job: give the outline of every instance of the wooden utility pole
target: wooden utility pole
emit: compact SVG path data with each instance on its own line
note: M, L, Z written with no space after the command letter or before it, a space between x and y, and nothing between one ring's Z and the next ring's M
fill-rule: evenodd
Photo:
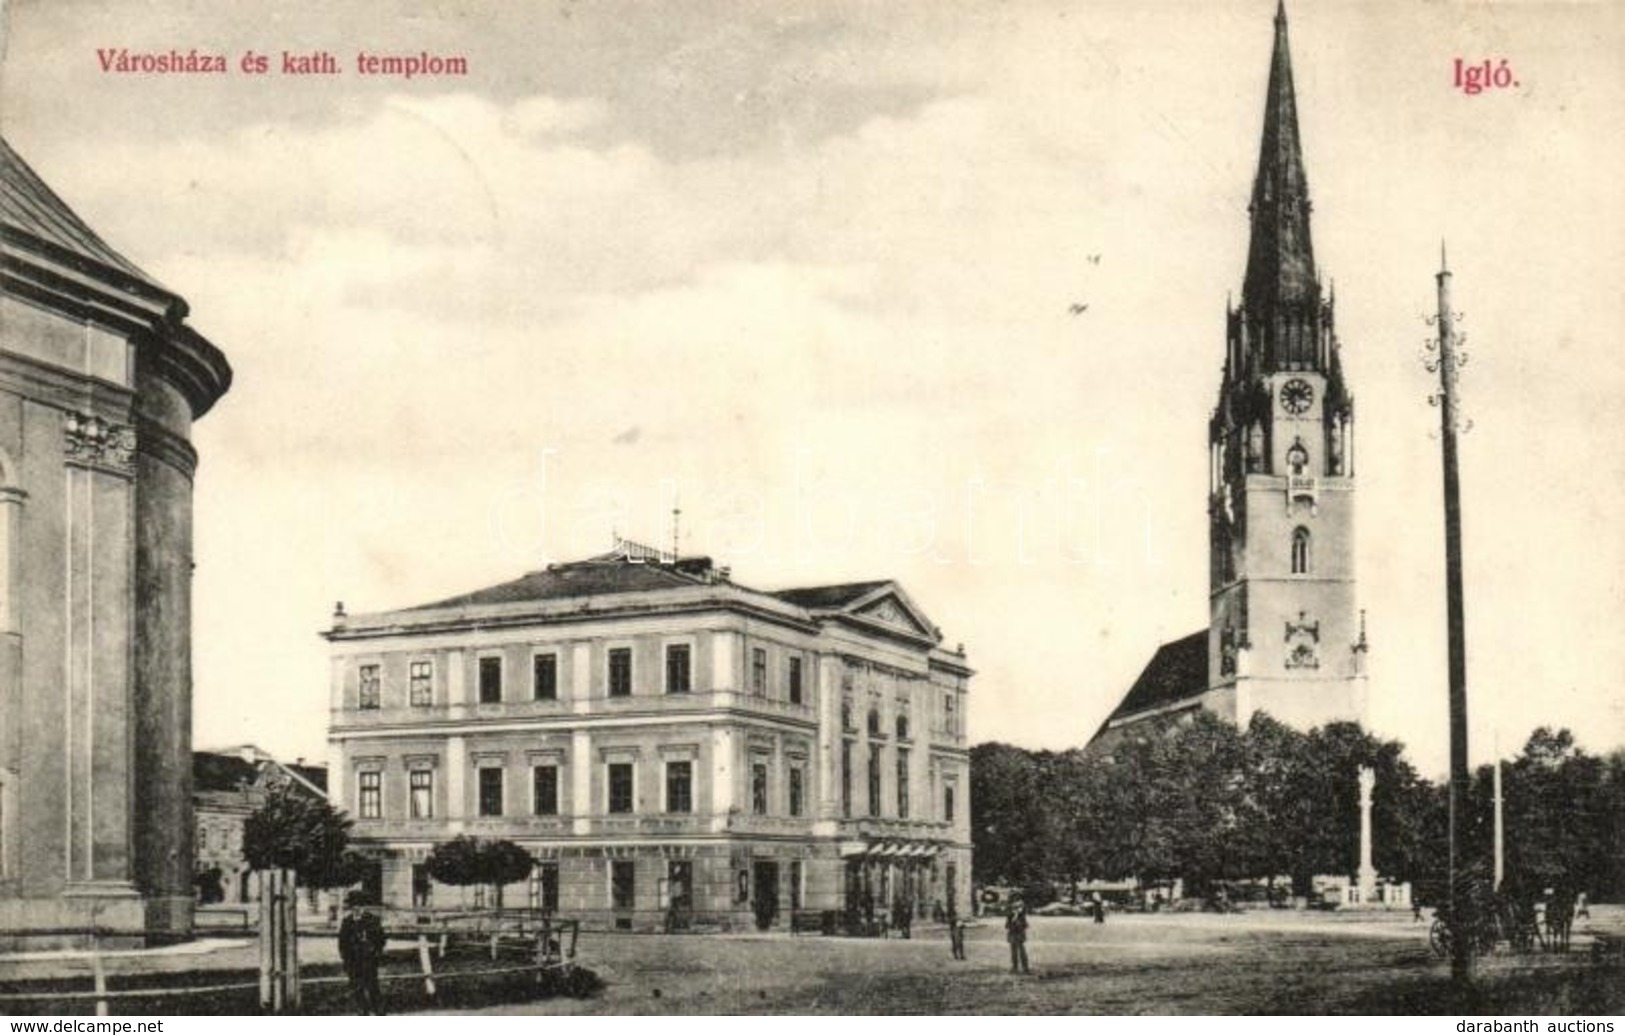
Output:
M1453 314L1450 307L1450 274L1441 243L1441 269L1437 275L1439 372L1445 527L1450 756L1449 804L1449 890L1452 937L1452 976L1459 982L1471 981L1473 965L1473 932L1476 921L1475 906L1464 871L1467 833L1466 814L1470 785L1469 771L1460 498L1457 444L1457 385L1461 358L1457 356Z

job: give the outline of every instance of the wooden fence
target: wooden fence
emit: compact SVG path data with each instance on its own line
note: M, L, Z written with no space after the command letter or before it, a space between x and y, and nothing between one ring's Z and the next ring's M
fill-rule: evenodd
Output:
M384 913L386 941L415 941L417 952L418 972L380 975L380 982L422 981L426 996L437 996L439 982L530 973L540 974L573 968L579 940L580 921L556 918L527 910L444 913L398 910L379 910ZM107 1016L111 1001L214 995L258 989L262 1009L274 1013L297 1012L305 988L348 983L346 976L306 977L299 976L296 930L291 919L276 917L278 888L261 900L270 902L260 924L259 979L254 982L232 982L190 987L114 988L109 985L108 943L123 943L172 933L86 927L9 930L7 938L70 938L87 939L91 989L43 993L0 993L0 1014L8 1003L50 1001L75 1002L95 1000L97 1016ZM497 961L503 953L524 953L527 963L470 970L436 971L434 960L443 959L449 946L476 943ZM336 931L315 931L306 937L336 937Z

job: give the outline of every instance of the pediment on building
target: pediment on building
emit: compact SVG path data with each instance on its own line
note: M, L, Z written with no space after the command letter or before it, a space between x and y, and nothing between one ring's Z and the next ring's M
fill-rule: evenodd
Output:
M867 598L856 602L846 611L853 616L886 626L904 633L934 641L940 639L940 635L934 624L907 596L896 584L889 584Z
M874 631L882 631L935 645L941 641L940 631L899 585L890 580L807 587L777 591L773 596L806 609L816 618L839 618Z

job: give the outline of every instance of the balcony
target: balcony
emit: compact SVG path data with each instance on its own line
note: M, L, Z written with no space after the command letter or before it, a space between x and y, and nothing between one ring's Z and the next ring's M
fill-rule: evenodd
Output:
M887 818L883 817L860 817L841 821L842 835L872 838L886 838L916 840L950 840L953 835L953 825L941 820Z

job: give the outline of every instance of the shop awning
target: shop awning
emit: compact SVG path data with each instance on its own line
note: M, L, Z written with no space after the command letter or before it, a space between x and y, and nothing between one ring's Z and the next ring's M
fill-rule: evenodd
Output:
M839 853L845 858L892 861L931 858L941 853L941 845L932 842L881 839L865 842L842 842Z

